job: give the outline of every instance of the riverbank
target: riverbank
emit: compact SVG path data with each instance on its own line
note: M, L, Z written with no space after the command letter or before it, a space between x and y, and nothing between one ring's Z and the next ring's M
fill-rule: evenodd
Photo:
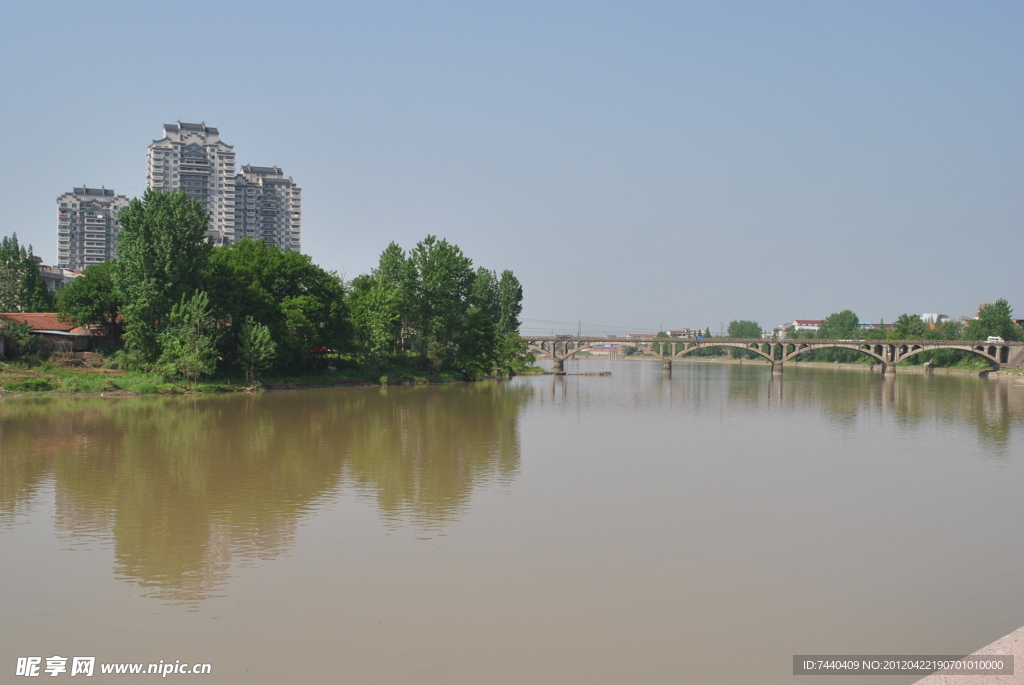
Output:
M181 382L173 382L156 373L110 369L99 366L61 366L48 362L33 366L0 363L0 398L9 397L50 395L69 396L118 396L208 394L338 387L421 385L460 382L464 380L451 374L431 376L405 368L386 370L371 370L349 365L331 365L322 370L298 375L268 374L254 385L249 385L242 376L207 379L191 386ZM532 367L522 375L547 373L538 367Z

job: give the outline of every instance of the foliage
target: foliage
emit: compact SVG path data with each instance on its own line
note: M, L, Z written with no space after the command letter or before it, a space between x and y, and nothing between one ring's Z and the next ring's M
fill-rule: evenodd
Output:
M894 324L889 337L898 340L912 340L925 338L930 330L929 326L916 314L908 314L906 313L899 316Z
M309 256L297 252L283 251L252 240L243 240L230 245L214 248L211 253L208 280L214 295L212 306L218 319L227 325L221 346L226 359L244 366L237 358L243 321L249 316L267 327L276 348L274 362L276 366L294 369L308 368L322 358L321 350L346 350L352 337L344 289L338 276L313 264Z
M855 337L858 330L859 318L852 310L844 310L840 312L831 314L821 323L817 337L823 339L832 339L836 340L851 339Z
M184 294L180 303L173 306L167 318L167 327L158 340L162 351L158 364L167 376L184 378L196 384L202 376L210 374L216 367L217 357L214 326L215 322L211 313L209 296L201 290L188 299Z
M990 336L998 336L1007 341L1018 341L1024 338L1024 332L1014 321L1012 317L1012 308L1006 299L998 299L994 303L982 305L979 309L977 318L969 322L963 332L963 340L983 341Z
M54 301L52 295L47 289L46 284L39 271L39 261L33 254L32 246L19 245L17 234L0 239L0 311L9 312L54 312Z
M239 360L243 366L249 386L254 383L259 372L265 369L273 359L276 353L276 345L273 340L269 329L265 325L253 321L252 317L247 317L242 325L239 337L240 344L239 353Z
M752 339L761 337L761 327L757 322L745 320L734 320L729 323L727 331L729 337Z
M119 315L121 308L121 302L114 290L112 278L113 262L105 262L90 266L80 275L58 292L57 309L63 319L73 322L77 326L100 326L106 330L107 334L119 339L123 333L123 327Z
M359 276L352 282L349 300L352 317L352 322L356 332L356 341L371 363L375 365L387 355L395 352L400 344L400 337L402 326L402 291L392 284L378 271L373 274Z
M42 339L38 336L32 334L32 326L27 323L10 322L5 320L0 322L0 333L8 342L4 353L13 358L32 356L42 348Z
M20 300L19 296L20 290L19 284L14 272L6 263L0 262L0 311L7 312L12 312L17 311Z
M474 276L469 258L465 257L459 247L429 235L412 250L409 257L413 274L412 291L413 298L412 317L413 328L419 338L422 351L436 370L453 362L457 352L456 340L464 323L469 306L468 295Z
M497 322L496 331L499 336L506 337L517 333L521 324L519 317L522 311L523 289L520 281L516 278L511 270L504 270L498 282L499 317Z
M124 336L126 347L148 362L156 361L162 354L158 333L176 303L184 302L200 289L212 245L205 237L208 219L200 203L189 199L183 191L168 194L149 188L141 199L135 198L119 214L118 258L112 268L111 278L115 295L120 300L125 331Z

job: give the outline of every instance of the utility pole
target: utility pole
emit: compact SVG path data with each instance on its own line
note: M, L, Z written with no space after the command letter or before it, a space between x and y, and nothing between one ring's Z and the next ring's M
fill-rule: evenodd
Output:
M577 338L581 337L581 332L582 324L580 319L578 322L578 329Z

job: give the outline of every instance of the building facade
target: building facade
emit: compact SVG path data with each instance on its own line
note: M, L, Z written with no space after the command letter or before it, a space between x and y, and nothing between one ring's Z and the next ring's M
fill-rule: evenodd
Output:
M117 221L117 214L129 204L126 197L117 195L113 189L81 187L57 197L58 219L58 267L71 270L80 270L116 257L116 241L120 227Z
M300 250L301 224L301 191L290 177L286 178L281 168L244 165L235 179L235 220L234 235L236 240L247 238L283 249Z
M148 148L147 187L170 192L184 190L190 198L200 201L210 218L208 232L219 246L234 241L235 213L235 155L233 147L220 140L218 129L201 124L179 123L163 126L164 137L154 141Z

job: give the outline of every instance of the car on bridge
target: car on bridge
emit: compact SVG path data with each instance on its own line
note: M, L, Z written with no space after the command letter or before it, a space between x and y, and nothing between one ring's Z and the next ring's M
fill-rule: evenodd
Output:
M986 341L988 343L1004 343L1005 341L1002 337L996 336L989 336Z

